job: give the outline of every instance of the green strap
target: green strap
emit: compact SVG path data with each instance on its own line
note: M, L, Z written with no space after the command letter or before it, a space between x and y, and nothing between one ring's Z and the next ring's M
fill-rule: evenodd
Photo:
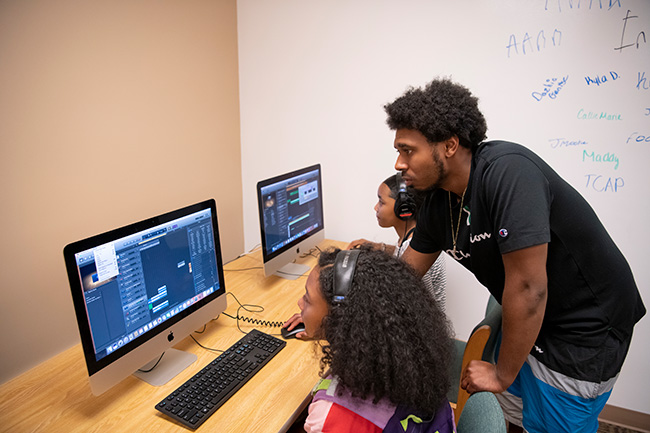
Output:
M423 422L422 419L414 415L410 415L405 419L400 421L400 423L404 431L406 431L408 427L408 423L410 419L411 420L419 424Z
M321 379L312 390L312 394L314 394L319 391L322 390L327 390L329 387L331 383L331 379Z

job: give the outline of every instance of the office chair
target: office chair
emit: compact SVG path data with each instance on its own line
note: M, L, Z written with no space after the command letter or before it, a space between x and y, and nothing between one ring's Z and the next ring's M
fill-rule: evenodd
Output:
M471 360L482 360L488 362L495 363L495 355L496 347L501 328L501 322L502 312L501 307L494 297L490 296L486 309L485 317L476 325L466 343L458 340L454 340L456 353L454 362L452 364L452 387L447 395L449 402L455 402L454 415L457 424L470 395L460 387L460 377L462 372Z
M505 419L501 408L494 394L487 392L478 392L471 395L465 404L462 412L460 418L457 423L457 433L506 433L506 428Z

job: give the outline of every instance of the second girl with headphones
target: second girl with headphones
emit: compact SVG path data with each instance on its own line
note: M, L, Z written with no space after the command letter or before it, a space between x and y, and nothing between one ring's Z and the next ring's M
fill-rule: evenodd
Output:
M365 239L359 239L352 242L348 245L348 249L358 248L362 244L370 245L375 249L384 251L397 257L401 256L408 246L413 235L417 221L417 213L424 199L424 195L406 187L399 172L384 180L379 186L377 193L378 201L374 208L379 226L385 228L393 227L399 237L396 245L388 245L369 241ZM440 308L444 311L446 297L445 292L446 280L444 260L444 254L440 254L438 258L427 272L423 278L425 286L437 302Z

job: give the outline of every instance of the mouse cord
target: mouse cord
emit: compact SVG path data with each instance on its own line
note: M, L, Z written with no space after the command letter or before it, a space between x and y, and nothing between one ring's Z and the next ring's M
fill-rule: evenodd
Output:
M222 313L226 316L237 320L237 327L241 333L247 334L247 332L243 331L240 326L240 321L246 322L251 324L256 325L271 327L281 327L284 323L284 322L260 320L242 316L239 314L242 309L245 311L253 313L260 313L264 311L264 307L259 305L251 304L242 304L232 292L226 292L229 294L235 299L239 306L235 317L227 313Z

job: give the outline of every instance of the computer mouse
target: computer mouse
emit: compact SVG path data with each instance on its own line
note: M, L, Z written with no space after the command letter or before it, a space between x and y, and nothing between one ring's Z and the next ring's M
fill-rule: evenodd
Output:
M288 339L295 338L297 333L305 331L305 328L304 323L301 322L296 325L292 330L288 330L286 327L281 328L281 334L284 339Z

